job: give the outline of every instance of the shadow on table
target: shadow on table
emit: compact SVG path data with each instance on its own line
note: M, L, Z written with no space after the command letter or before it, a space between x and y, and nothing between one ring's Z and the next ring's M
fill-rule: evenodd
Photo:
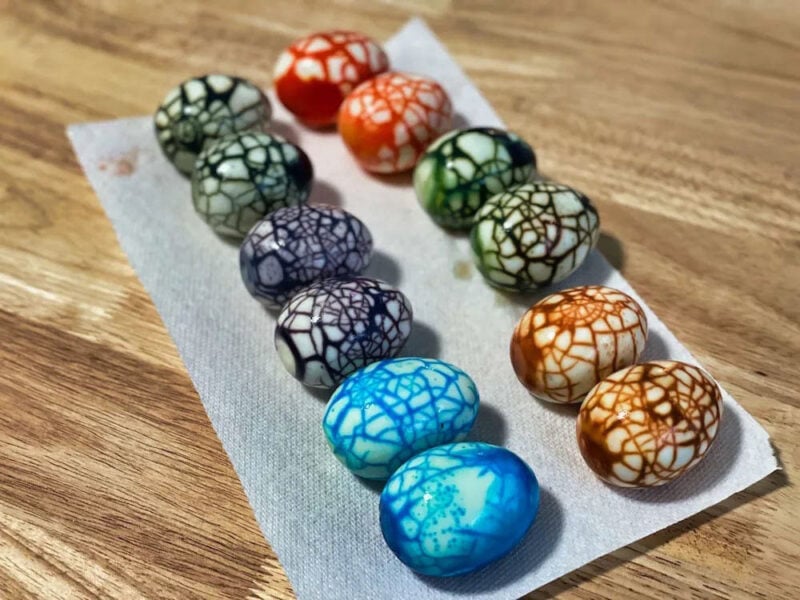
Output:
M482 569L472 574L451 578L438 578L416 575L431 587L454 594L465 594L484 593L496 591L528 574L542 564L558 545L563 532L564 522L563 510L554 495L548 489L540 488L540 506L535 522L522 541L510 554L498 561L486 566L492 570L492 576L488 578Z
M580 585L598 578L635 558L661 546L686 532L703 526L753 500L767 495L790 483L785 470L778 470L752 486L707 509L700 513L687 518L645 538L585 565L566 576L540 588L528 596L533 599L551 598ZM719 437L710 452L721 452L723 456L709 457L714 461L705 460L679 480L660 489L658 498L653 497L655 490L623 490L615 488L616 492L644 503L679 502L692 496L697 489L713 486L728 472L734 461L741 440L742 430L738 415L730 410L723 418ZM778 464L782 464L779 449L772 444ZM719 463L724 463L727 468L719 469Z
M502 446L506 443L507 437L507 426L505 418L499 410L490 404L481 401L476 421L468 437L468 441L482 442Z
M597 559L570 573L566 576L544 586L525 597L534 600L542 600L552 598L586 583L601 578L611 571L671 541L686 532L696 529L717 519L757 498L766 496L778 489L789 484L789 480L784 470L774 472L761 481L700 513L672 525L665 529L607 555ZM776 457L780 452L775 448Z

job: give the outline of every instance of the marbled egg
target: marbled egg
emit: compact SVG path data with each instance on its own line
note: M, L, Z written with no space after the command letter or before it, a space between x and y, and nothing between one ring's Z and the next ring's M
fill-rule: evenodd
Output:
M534 521L539 505L539 486L533 471L522 459L507 449L483 443L462 442L433 448L417 455L402 465L387 482L380 497L380 523L384 539L396 556L413 571L425 575L446 577L472 572L506 555L520 542Z
M532 395L540 399L558 403L580 402L599 381L614 372L636 362L644 348L647 336L647 321L643 309L632 297L618 290L601 286L580 286L549 295L532 306L522 317L515 328L510 345L511 362L518 379Z
M269 101L262 91L250 82L242 78L219 74L211 74L185 81L168 92L154 118L157 138L165 155L179 171L187 175L191 174L197 157L206 143L232 133L263 129L269 121L272 111Z
M257 221L278 208L305 203L310 193L313 174L311 162L303 150L278 135L259 132L249 132L231 135L209 144L198 156L192 176L191 190L195 209L218 234L242 238Z
M610 484L623 487L648 487L666 484L695 466L707 453L717 435L723 408L720 388L702 369L679 361L655 361L635 365L616 372L601 381L590 391L580 409L577 424L577 437L581 453L588 466L603 480Z
M320 126L335 124L339 108L343 100L354 87L388 69L388 58L380 46L373 40L357 32L335 30L315 33L295 41L281 53L276 64L273 79L277 96L285 107L307 125Z
M421 206L438 225L450 228L469 228L472 224L474 215L488 198L513 186L527 182L536 166L535 154L530 145L513 133L489 127L478 127L448 132L429 146L415 167L413 179L416 193Z
M561 281L575 271L584 261L597 242L599 235L599 220L597 212L587 197L567 186L546 182L536 182L521 185L491 197L476 214L470 237L475 264L488 283L498 288L511 291L526 291Z
M452 116L452 106L445 90L435 81L427 77L389 71L362 83L345 98L338 115L338 129L342 139L361 167L370 172L389 174L407 171L413 168L420 156L431 142L450 128Z
M351 373L372 362L395 356L401 349L410 334L412 322L412 306L402 292L385 282L367 277L350 276L327 279L302 289L285 305L278 317L275 332L275 345L280 359L288 371L305 385L320 388L333 388Z
M358 275L368 264L372 253L373 239L366 225L351 213L335 207L320 205L303 205L277 209L255 225L247 235L240 248L240 271L246 287L252 296L269 308L279 308L300 289L318 280L345 275Z
M329 401L323 420L323 430L336 457L355 474L370 479L386 479L411 456L434 446L464 439L474 423L479 406L479 395L474 382L464 371L441 360L425 358L396 358L372 363L349 376L336 390Z

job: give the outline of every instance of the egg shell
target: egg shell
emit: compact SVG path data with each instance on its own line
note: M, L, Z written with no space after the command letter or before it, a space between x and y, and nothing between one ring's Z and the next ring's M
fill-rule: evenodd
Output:
M410 302L402 292L385 282L367 277L346 276L327 279L303 288L284 306L277 319L274 339L279 358L289 372L307 386L326 389L334 388L350 374L370 363L395 356L402 348L410 334L412 322L412 308Z
M518 379L534 397L556 403L579 403L599 381L613 372L636 362L644 349L647 337L647 320L643 309L632 297L616 289L600 286L579 286L546 296L530 308L522 317L516 326L510 344L511 362Z
M192 176L191 192L195 209L214 231L222 235L243 238L257 221L278 208L298 205L306 202L310 193L313 174L311 162L303 150L280 136L261 132L246 132L227 136L208 145L198 156Z
M435 447L420 453L402 465L387 482L381 494L379 508L382 534L389 547L400 560L415 572L425 575L446 577L469 573L503 557L520 542L534 521L539 505L539 486L533 471L520 457L506 449L480 442L462 442Z
M387 174L403 172L413 168L420 156L431 142L450 128L452 117L452 106L445 90L435 81L427 77L389 71L363 83L347 96L341 107L338 117L338 129L343 141L362 168L368 171Z
M601 381L590 391L580 409L577 422L577 437L581 453L586 463L598 477L610 484L622 487L651 487L669 483L692 468L706 455L718 433L723 407L720 387L699 367L677 361L653 361L632 366L616 372Z
M373 241L369 230L363 222L346 210L324 205L303 205L277 209L259 222L251 229L240 247L240 270L244 284L252 296L271 309L279 308L299 290L315 281L335 276L358 275L368 264L371 257Z
M530 145L514 133L487 127L477 127L456 130L443 135L429 146L416 165L413 178L416 195L422 207L438 225L449 228L471 228L475 214L490 197L511 187L527 182L536 166L536 157Z
M473 380L462 370L441 360L425 358L396 358L373 363L349 376L336 390L330 399L323 420L323 429L329 444L336 457L355 474L365 478L385 480L406 460L419 452L441 444L463 440L473 425L479 408L479 395Z
M270 102L260 89L250 82L242 78L220 74L210 74L184 81L168 92L155 114L154 119L156 135L163 152L177 170L186 175L191 175L197 157L207 143L233 133L254 130L262 130L269 122L272 112Z
M470 235L473 258L478 269L490 285L508 291L528 291L561 281L580 267L599 238L599 217L589 199L578 191L560 184L541 181L514 187L489 199L477 213Z
M275 66L273 81L278 98L286 108L307 125L322 126L335 124L339 108L345 97L359 84L387 70L389 62L385 52L374 40L357 32L338 30L315 33L294 42L280 54Z

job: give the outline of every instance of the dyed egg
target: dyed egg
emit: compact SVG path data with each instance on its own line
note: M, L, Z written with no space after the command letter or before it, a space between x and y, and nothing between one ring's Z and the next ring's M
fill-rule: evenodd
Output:
M590 391L580 409L577 424L577 436L581 453L588 466L603 480L610 484L623 487L648 487L666 484L689 470L705 456L717 435L723 408L721 392L717 384L699 367L676 361L655 361L632 366L614 373L600 382Z
M380 497L380 523L384 539L396 556L413 571L425 575L446 577L472 572L506 555L520 542L534 521L539 505L539 487L534 473L524 461L509 450L484 443L463 442L436 447L420 453L403 464L388 480Z
M561 281L571 274L581 265L597 242L599 235L599 220L597 212L587 197L567 186L545 182L536 182L522 185L491 197L476 214L470 237L474 260L477 267L489 284L501 289L512 291L526 291Z
M274 83L277 96L286 108L306 124L318 126L335 124L339 108L346 95L361 83L388 69L388 58L380 46L371 39L359 33L347 31L319 32L294 42L279 56L274 73Z
M438 83L428 77L392 72L378 76L360 85L343 102L338 118L338 128L343 141L359 163L365 170L384 174L401 172L411 169L427 146L451 126L452 107L446 92Z
M278 208L298 205L305 202L309 196L313 175L312 165L304 151L278 135L259 132L232 134L210 144L198 156L192 176L191 189L195 209L216 233L242 238L257 221Z
M386 479L407 459L421 451L442 444L464 439L474 423L479 406L479 395L474 382L463 370L440 360L423 358L396 358L373 363L350 375L336 390L329 401L323 420L323 430L336 457L355 474L370 479Z
M355 216L341 209L322 205L302 205L277 209L255 225L249 232L240 248L240 270L245 286L252 296L269 308L279 308L300 289L318 280L336 276L360 274L370 261L373 242L368 228Z
M513 186L527 182L536 166L536 159L532 147L515 134L494 128L481 127L453 131L442 136L429 146L415 167L413 179L417 197L422 206L438 225L450 228L469 228L472 224L474 215L488 198Z
M269 100L257 87L245 79L219 74L211 74L185 81L168 93L155 114L155 126L157 138L165 155L182 174L190 175L197 157L206 143L232 133L253 130L261 130L268 123L272 112Z
M292 375L306 385L319 388L333 388L351 373L372 362L395 356L400 350L410 334L412 319L411 304L402 292L382 281L365 277L350 276L327 279L303 288L285 305L278 317L275 332L275 345L282 363Z
M510 345L511 362L519 380L533 396L543 400L559 403L572 403L581 401L593 386L611 373L636 362L644 348L647 336L647 321L643 310L633 298L618 290L600 286L580 286L550 295L533 305L522 317L515 328Z

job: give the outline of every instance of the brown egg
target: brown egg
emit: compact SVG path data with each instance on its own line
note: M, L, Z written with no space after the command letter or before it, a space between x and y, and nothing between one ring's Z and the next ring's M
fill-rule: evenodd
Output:
M592 389L581 406L577 422L577 434L580 451L589 467L604 481L620 487L646 487L662 485L675 479L693 467L705 456L717 434L723 409L719 386L700 368L677 361L655 361L632 366L614 373Z
M599 286L580 286L547 296L530 308L515 327L510 346L511 363L519 380L536 398L557 403L579 403L594 385L611 373L636 362L645 345L647 334L647 321L643 310L632 297L616 289Z

